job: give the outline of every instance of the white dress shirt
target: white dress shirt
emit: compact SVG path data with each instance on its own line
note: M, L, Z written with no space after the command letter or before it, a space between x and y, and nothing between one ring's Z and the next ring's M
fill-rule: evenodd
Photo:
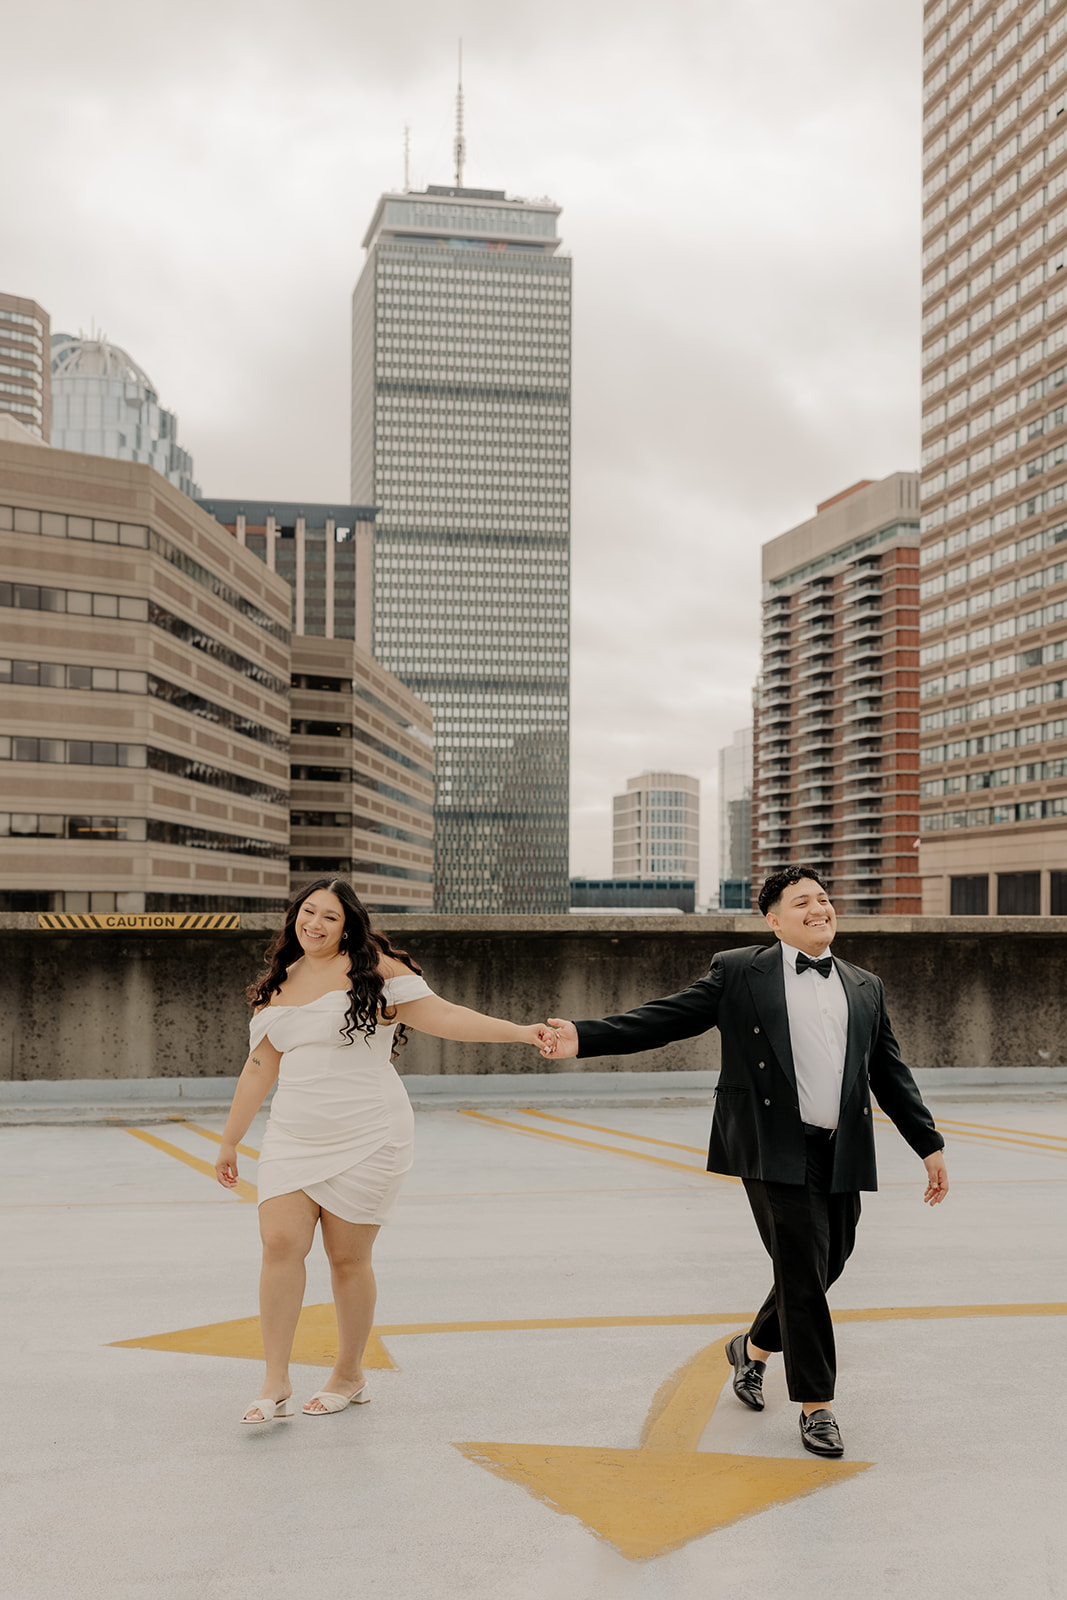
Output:
M782 942L783 971L790 1036L802 1122L829 1129L837 1128L847 1040L848 1008L845 991L835 963L826 979L810 967L799 974L796 969L797 949Z

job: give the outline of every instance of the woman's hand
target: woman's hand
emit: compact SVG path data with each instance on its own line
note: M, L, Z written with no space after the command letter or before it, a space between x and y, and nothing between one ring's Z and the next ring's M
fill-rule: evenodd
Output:
M236 1145L223 1143L220 1147L215 1167L216 1176L219 1183L229 1189L235 1188L238 1181L237 1156Z
M521 1029L521 1041L532 1045L544 1054L552 1054L552 1046L556 1038L555 1030L546 1024L535 1024Z

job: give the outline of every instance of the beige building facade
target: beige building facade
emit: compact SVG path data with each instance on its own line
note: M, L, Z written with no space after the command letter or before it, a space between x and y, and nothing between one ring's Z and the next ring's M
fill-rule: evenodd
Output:
M699 779L687 775L665 772L647 772L627 780L626 792L613 798L613 876L626 879L665 878L697 879L699 872Z
M754 705L753 830L752 889L773 871L790 862L810 863L826 875L838 910L850 914L917 914L920 905L917 863L918 801L918 611L919 481L916 473L896 473L876 482L866 480L820 504L815 517L763 545L762 668Z
M290 589L189 499L146 465L0 441L0 610L4 635L0 705L0 906L10 911L278 910L285 904L289 885Z
M986 5L939 0L925 6L923 249L923 417L920 660L920 776L922 908L926 914L1067 914L1067 405L1067 5L1061 0Z
M32 299L0 292L0 415L8 414L45 444L49 441L51 424L50 325L49 314Z

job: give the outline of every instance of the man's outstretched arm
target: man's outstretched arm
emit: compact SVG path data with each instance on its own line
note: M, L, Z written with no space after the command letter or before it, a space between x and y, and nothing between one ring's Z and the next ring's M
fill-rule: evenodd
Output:
M707 1031L717 1023L719 1003L724 985L724 967L717 956L708 974L677 994L649 1002L628 1012L593 1021L572 1022L557 1018L549 1024L557 1029L557 1040L542 1048L542 1054L559 1058L625 1054L654 1049L676 1040L693 1037Z

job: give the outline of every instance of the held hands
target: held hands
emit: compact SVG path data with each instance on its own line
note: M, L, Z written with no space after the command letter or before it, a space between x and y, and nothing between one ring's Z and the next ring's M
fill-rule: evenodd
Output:
M575 1057L578 1052L578 1034L573 1022L561 1019L548 1019L549 1028L545 1030L548 1035L546 1042L542 1044L541 1053L544 1057L562 1058Z
M522 1042L531 1044L543 1054L551 1054L556 1035L554 1029L545 1024L535 1024L521 1028Z
M923 1159L928 1175L928 1183L923 1198L925 1203L932 1205L939 1204L947 1195L949 1187L947 1171L942 1152L937 1151Z
M215 1165L216 1176L219 1183L229 1189L234 1189L238 1181L237 1160L237 1152L234 1145L222 1144Z

